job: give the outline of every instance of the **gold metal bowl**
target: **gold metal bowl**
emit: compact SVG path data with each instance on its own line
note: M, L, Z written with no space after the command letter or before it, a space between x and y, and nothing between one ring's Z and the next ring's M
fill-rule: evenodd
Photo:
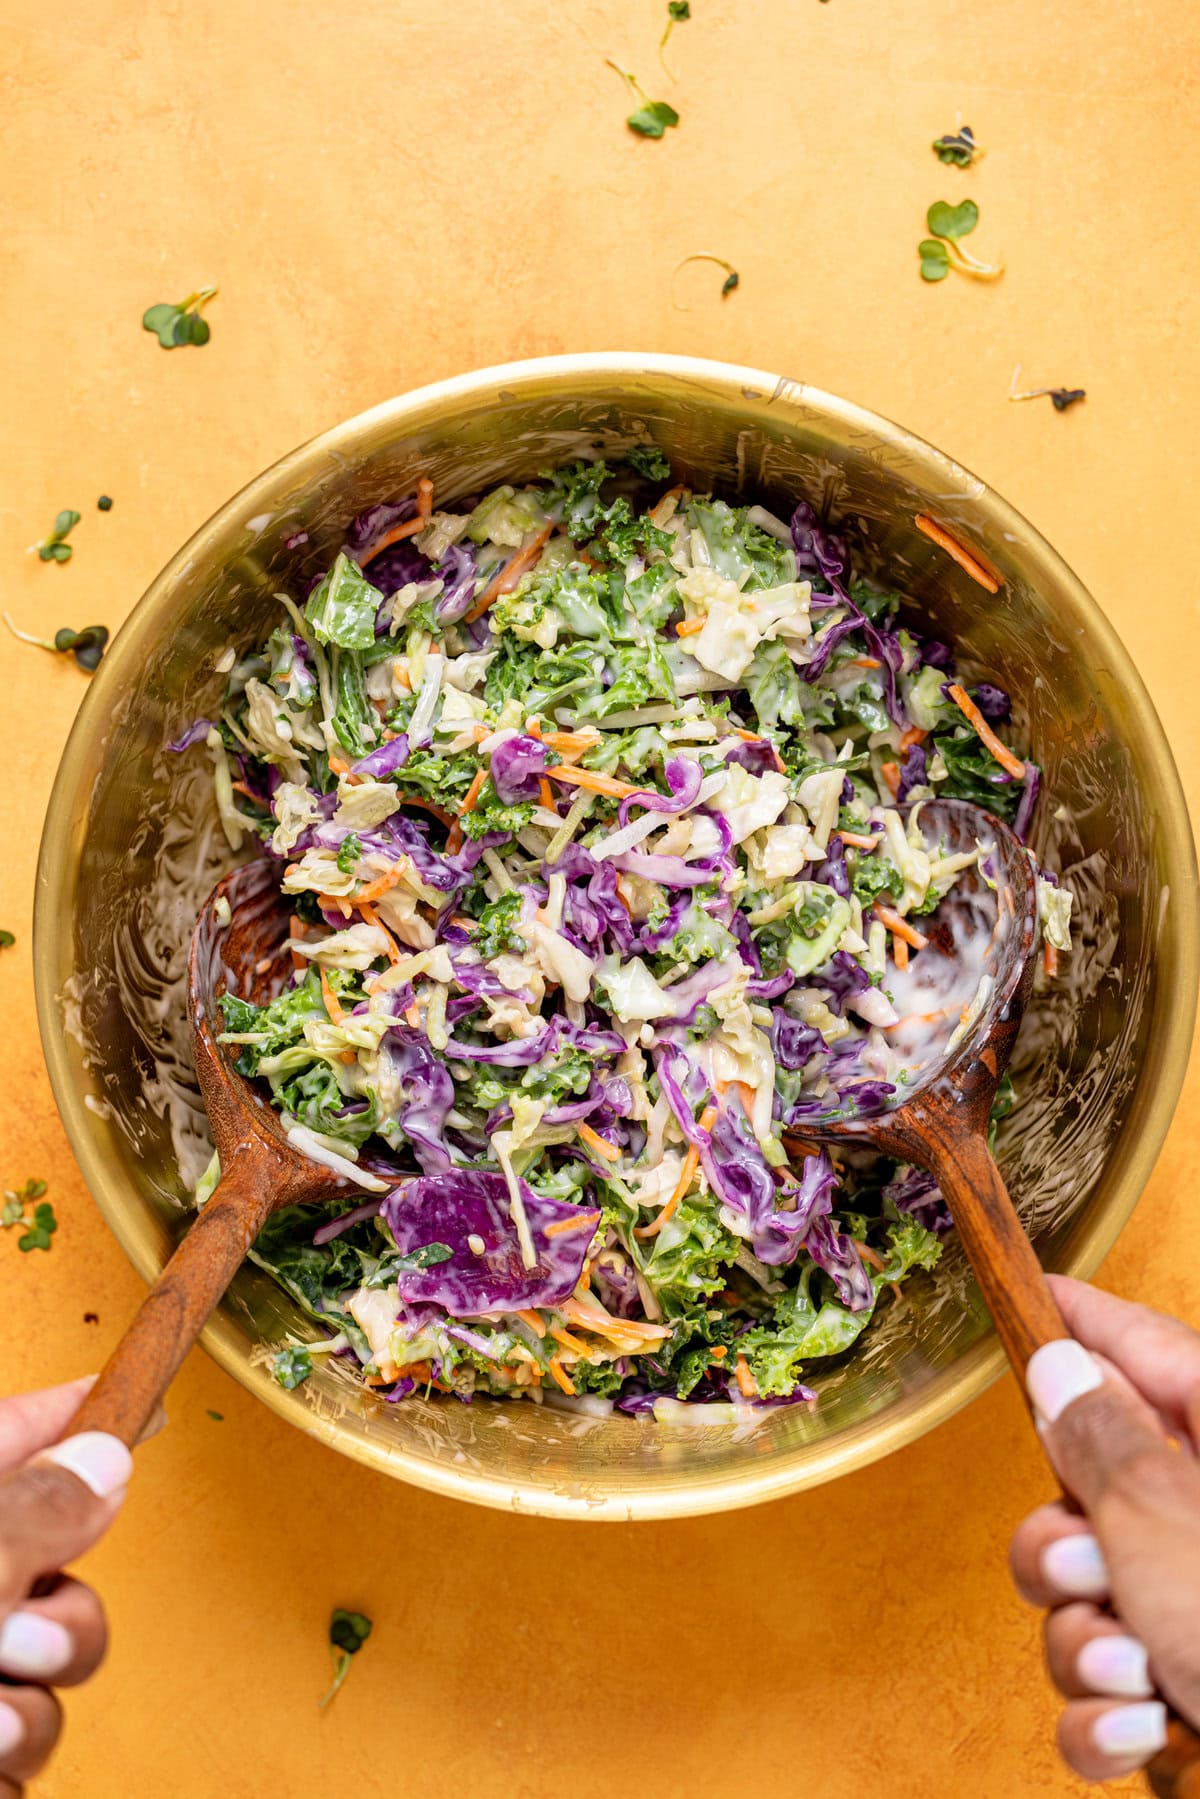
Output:
M256 645L276 620L275 590L302 591L309 575L331 561L353 514L431 474L440 504L579 454L653 440L690 483L786 508L803 493L859 542L873 571L913 598L912 616L1014 692L1019 724L1046 778L1035 847L1075 891L1080 945L1055 986L1038 994L1018 1051L1019 1108L1001 1138L1000 1159L1047 1268L1093 1272L1132 1210L1160 1148L1182 1081L1197 982L1198 914L1194 855L1177 774L1154 710L1121 644L1078 580L1026 521L953 460L885 420L789 378L688 358L606 354L546 359L477 372L385 403L316 438L252 482L181 549L137 606L94 679L63 757L45 828L38 879L35 959L41 1029L54 1091L77 1158L106 1219L142 1276L153 1278L188 1223L188 1186L208 1154L186 1047L183 958L196 907L220 860L203 754L170 755L164 743L219 703L221 651ZM1002 1354L960 1254L952 1245L936 1278L913 1280L850 1357L816 1377L819 1404L766 1410L754 1425L654 1422L484 1401L384 1403L335 1366L289 1393L272 1381L261 1346L312 1328L269 1277L247 1264L202 1339L217 1361L285 1418L364 1463L444 1494L543 1515L603 1519L683 1516L776 1498L856 1468L916 1438L979 1393L1002 1368ZM992 597L914 527L915 514L928 512L976 545L1004 578Z

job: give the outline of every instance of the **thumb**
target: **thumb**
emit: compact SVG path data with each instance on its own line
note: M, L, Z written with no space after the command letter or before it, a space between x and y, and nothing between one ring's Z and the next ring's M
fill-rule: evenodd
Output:
M1026 1384L1042 1439L1054 1467L1065 1486L1091 1516L1101 1509L1106 1496L1128 1481L1131 1471L1159 1458L1175 1459L1171 1444L1154 1411L1126 1381L1107 1375L1099 1361L1079 1342L1064 1338L1039 1347L1026 1368Z
M95 1432L71 1436L0 1479L0 1618L22 1600L40 1577L56 1572L95 1543L111 1521L121 1501L133 1464L129 1450L115 1437Z

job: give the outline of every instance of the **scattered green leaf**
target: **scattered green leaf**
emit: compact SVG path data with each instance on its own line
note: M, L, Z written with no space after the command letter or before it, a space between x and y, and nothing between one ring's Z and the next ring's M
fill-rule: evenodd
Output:
M160 345L167 349L188 344L200 346L207 343L211 334L208 322L203 318L201 308L218 293L216 286L197 290L177 305L160 303L150 307L143 315L143 328L156 334Z
M20 1251L27 1252L37 1249L47 1251L51 1248L51 1237L57 1230L58 1226L53 1207L49 1202L43 1202L36 1205L32 1222L26 1232L18 1240L17 1246Z
M35 547L40 560L63 563L71 559L73 547L64 541L81 517L79 512L65 508L57 514L51 533Z
M4 613L4 620L10 631L22 641L47 650L61 653L72 652L79 666L92 673L101 660L109 635L105 626L91 626L77 632L65 627L60 629L52 640L43 640L17 628L9 615Z
M666 129L678 126L680 118L676 110L665 101L649 100L633 75L610 59L606 59L607 66L613 68L627 84L638 104L636 108L627 118L626 123L631 130L641 136L654 139L662 138Z
M24 1214L26 1205L41 1199L47 1190L47 1184L44 1180L29 1178L21 1190L4 1190L3 1202L0 1206L0 1227L7 1229L17 1224L25 1222ZM52 1209L47 1206L46 1211L53 1217ZM50 1230L57 1228L51 1223Z
M311 1355L307 1347L302 1345L288 1347L276 1353L271 1364L273 1377L282 1388L291 1390L303 1383L312 1373Z
M15 943L16 939L13 933L7 930L0 930L0 948L12 947Z
M102 494L98 499L97 504L99 510L107 512L111 510L114 503L112 498L106 494Z
M970 167L986 153L977 145L971 126L964 125L952 133L947 133L934 140L931 147L942 163L966 169Z
M321 1709L328 1705L342 1685L349 1670L352 1658L359 1652L371 1634L374 1622L362 1613L335 1608L330 1616L329 1641L334 1670L333 1682L320 1701Z
M674 74L667 64L665 57L666 46L675 24L686 21L691 18L690 0L668 0L667 11L667 23L659 43L659 58L664 71L671 80L675 80Z
M932 236L918 244L921 277L927 281L941 281L952 268L961 273L982 279L995 279L1003 273L1004 263L987 264L964 250L959 240L973 232L978 224L979 212L975 201L967 199L956 205L943 201L934 202L927 211L927 226Z
M671 472L670 462L665 453L656 446L635 446L626 453L624 461L638 473L651 480L660 481L669 479Z
M212 1421L224 1422L224 1414L219 1411L211 1409L207 1409L206 1414Z

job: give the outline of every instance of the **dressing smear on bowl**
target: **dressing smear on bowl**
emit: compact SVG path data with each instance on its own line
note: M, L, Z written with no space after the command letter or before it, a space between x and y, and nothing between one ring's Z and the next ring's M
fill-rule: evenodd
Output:
M219 719L196 721L171 748L208 759L229 846L271 857L292 912L291 971L270 1005L223 997L226 1050L279 1108L292 1138L361 1186L346 1208L297 1208L274 1216L251 1251L389 1401L432 1391L513 1397L708 1421L812 1397L805 1370L852 1347L896 1284L935 1264L949 1220L931 1177L883 1158L846 1160L804 1144L805 1119L871 1114L898 1097L986 1003L988 939L997 923L987 839L951 848L921 822L928 801L958 796L1027 832L1040 777L1004 740L1009 697L989 682L961 685L951 645L923 640L899 621L903 597L856 577L845 548L802 502L788 519L687 491L655 449L614 468L584 461L438 509L430 483L353 521L341 554L311 591L280 594L280 622L262 648L231 666ZM1067 946L1070 895L1046 882L1041 924L1055 953ZM990 902L985 930L962 930L976 891Z

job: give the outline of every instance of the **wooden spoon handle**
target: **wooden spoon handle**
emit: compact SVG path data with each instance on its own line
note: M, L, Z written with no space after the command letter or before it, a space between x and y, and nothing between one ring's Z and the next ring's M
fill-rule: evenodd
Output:
M138 1441L185 1356L232 1279L271 1210L274 1197L273 1183L251 1156L235 1159L163 1270L107 1362L67 1432L104 1431L115 1435L131 1447Z
M1018 1376L1022 1377L1032 1353L1044 1343L1070 1336L1028 1236L1017 1215L998 1168L983 1136L966 1132L926 1143L931 1165L964 1244L999 1337Z

